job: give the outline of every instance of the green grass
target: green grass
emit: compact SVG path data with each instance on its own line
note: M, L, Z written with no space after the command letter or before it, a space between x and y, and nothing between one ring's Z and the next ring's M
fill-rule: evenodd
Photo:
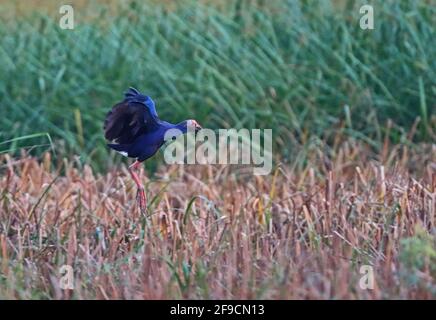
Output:
M134 86L155 98L160 117L175 122L194 117L206 127L274 128L275 146L286 160L292 153L292 142L305 143L312 136L328 140L336 130L344 130L345 134L370 142L375 146L381 146L387 119L392 119L394 124L389 133L394 142L400 142L404 132L411 128L416 118L421 117L415 139L427 141L434 138L434 108L436 104L436 48L434 44L435 10L428 1L373 1L375 13L375 30L360 30L359 1L349 1L341 8L327 1L258 1L256 5L249 5L249 1L230 1L218 7L187 2L169 9L155 4L141 5L135 2L126 2L116 10L117 15L113 16L105 4L92 5L93 18L81 7L76 9L76 28L72 31L59 29L57 12L50 16L40 14L1 20L0 25L0 141L45 131L54 139L58 149L69 154L79 154L82 160L100 168L109 162L103 160L108 154L102 134L102 125L105 114L129 86Z

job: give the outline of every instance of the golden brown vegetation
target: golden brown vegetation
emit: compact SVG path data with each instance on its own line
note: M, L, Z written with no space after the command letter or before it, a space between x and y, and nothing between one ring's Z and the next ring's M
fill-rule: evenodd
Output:
M434 298L436 294L435 207L436 203L435 145L387 147L378 158L362 144L345 141L328 158L318 147L308 151L304 166L277 166L270 176L251 176L230 167L206 166L163 166L151 181L141 173L146 182L149 208L147 218L138 212L135 202L136 191L125 168L102 175L96 174L88 167L65 161L52 169L49 153L41 160L29 157L16 160L6 156L1 157L0 199L0 298L108 299L219 298L298 298L372 299L377 298ZM59 269L66 263L74 268L74 290L60 290L59 285ZM362 290L359 285L361 265L370 265L374 267L375 285L374 290Z

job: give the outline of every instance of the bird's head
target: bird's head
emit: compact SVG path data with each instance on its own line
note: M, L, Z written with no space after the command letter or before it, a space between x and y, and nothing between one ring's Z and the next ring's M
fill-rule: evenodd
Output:
M202 129L202 128L198 123L196 120L192 119L186 121L187 127L189 129L193 129L195 132L196 133Z

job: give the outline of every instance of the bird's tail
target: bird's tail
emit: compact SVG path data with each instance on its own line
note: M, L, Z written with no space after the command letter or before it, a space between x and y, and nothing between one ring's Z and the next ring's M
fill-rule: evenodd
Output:
M128 155L129 150L131 145L129 144L107 144L107 146L116 151L122 154Z

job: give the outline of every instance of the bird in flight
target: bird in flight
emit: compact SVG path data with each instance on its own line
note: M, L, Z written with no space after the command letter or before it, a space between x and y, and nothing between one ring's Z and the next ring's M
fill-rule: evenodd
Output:
M164 138L167 130L172 129L178 129L182 133L188 132L188 127L198 132L201 128L197 121L192 119L183 121L177 124L173 124L159 119L156 110L154 101L148 96L142 94L134 88L131 88L125 93L124 100L114 105L105 118L104 129L105 138L113 143L109 143L107 146L116 151L124 156L136 159L133 164L129 166L129 171L138 189L137 195L137 199L141 212L146 212L146 199L144 187L136 172L141 163L154 155L165 142Z

